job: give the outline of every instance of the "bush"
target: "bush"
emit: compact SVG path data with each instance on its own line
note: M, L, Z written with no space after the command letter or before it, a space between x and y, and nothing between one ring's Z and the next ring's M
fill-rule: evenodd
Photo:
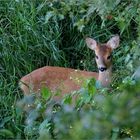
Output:
M85 91L83 92L80 90L78 93L78 97L75 102L75 105L70 101L75 94L65 97L62 103L58 104L57 103L53 103L51 99L46 102L46 100L42 95L42 98L37 96L32 96L27 97L20 101L20 106L22 102L22 107L22 108L26 108L23 105L27 106L27 105L31 104L31 99L34 97L34 102L32 110L30 105L28 108L28 113L26 122L27 126L26 125L25 132L30 136L34 136L39 135L39 140L46 139L80 139L110 139L131 138L136 139L140 137L139 132L140 125L139 120L140 102L139 104L140 94L139 96L140 83L139 81L133 80L130 78L126 78L123 82L119 88L119 91L113 93L113 95L108 92L102 91L102 89L98 90L91 95L89 88L90 83L83 89Z

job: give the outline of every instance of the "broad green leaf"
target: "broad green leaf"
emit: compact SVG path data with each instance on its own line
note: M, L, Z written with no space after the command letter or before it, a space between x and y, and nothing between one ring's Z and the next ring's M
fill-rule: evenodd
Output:
M65 104L71 104L72 102L72 96L66 96L63 101Z
M94 95L96 92L96 87L95 83L96 85L96 81L93 77L88 83L87 87L88 85L88 92L90 95Z
M49 89L46 87L42 87L41 92L42 97L46 100L47 100L51 97L51 93Z

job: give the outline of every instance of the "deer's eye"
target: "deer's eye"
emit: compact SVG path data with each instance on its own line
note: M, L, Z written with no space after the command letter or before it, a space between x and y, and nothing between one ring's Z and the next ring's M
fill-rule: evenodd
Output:
M111 59L111 55L107 57L107 59Z
M98 57L99 56L95 55L95 58L98 59Z

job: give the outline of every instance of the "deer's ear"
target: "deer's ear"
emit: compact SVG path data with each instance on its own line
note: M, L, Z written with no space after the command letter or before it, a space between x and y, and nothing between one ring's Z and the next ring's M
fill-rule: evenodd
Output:
M116 49L119 45L120 39L118 35L117 35L113 37L107 42L107 45L113 49Z
M86 38L86 43L89 48L93 50L95 50L97 46L97 43L94 39L90 38Z

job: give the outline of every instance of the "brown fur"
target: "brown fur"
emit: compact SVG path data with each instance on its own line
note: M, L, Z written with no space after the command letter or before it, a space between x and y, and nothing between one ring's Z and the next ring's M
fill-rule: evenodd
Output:
M59 91L63 93L62 94L66 93L70 93L71 92L79 89L80 88L81 80L83 80L82 78L86 79L88 78L95 77L97 80L98 76L98 73L93 72L83 71L67 68L59 67L55 67L48 66L41 68L34 71L27 75L22 78L21 78L20 82L20 86L23 91L25 94L29 94L31 92L36 92L36 93L40 92L41 88L44 86L48 87L51 91L55 92Z
M99 61L101 62L108 68L112 65L111 60L108 60L107 57L111 55L112 51L112 49L105 44L100 44L102 45L98 45L98 46L95 50L95 54L100 58L98 59L100 60L96 60L97 65L98 65L98 62L97 61Z

